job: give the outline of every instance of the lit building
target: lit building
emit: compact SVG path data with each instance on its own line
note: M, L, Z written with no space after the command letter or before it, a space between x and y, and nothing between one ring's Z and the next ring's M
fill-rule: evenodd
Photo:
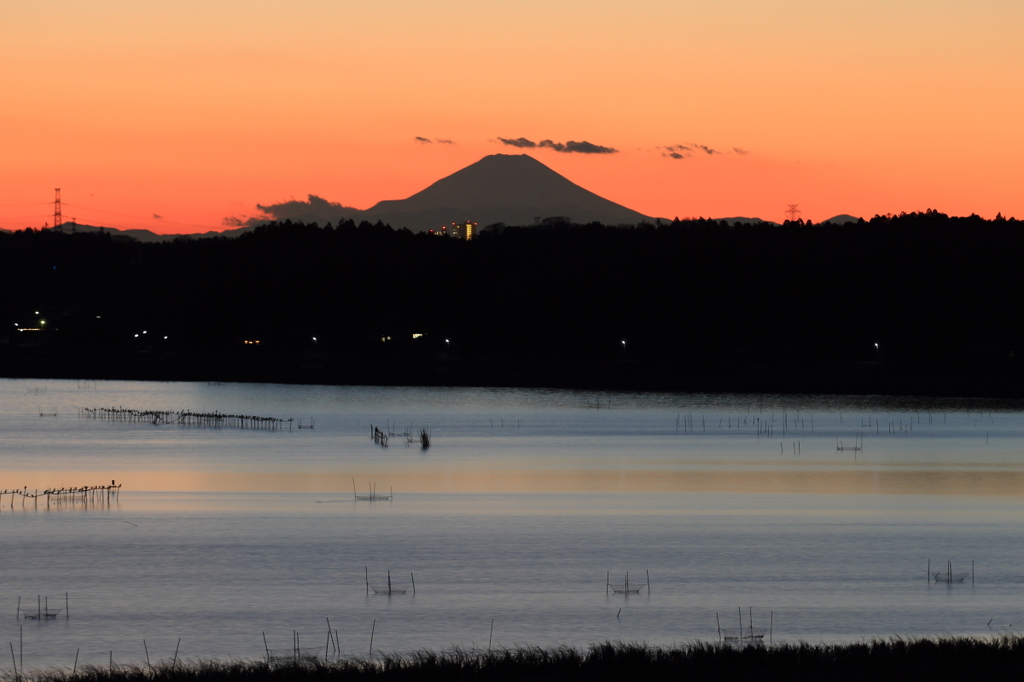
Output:
M468 241L473 239L474 235L475 235L477 223L470 221L464 221L466 222L452 223L451 229L451 233L453 237L464 239Z

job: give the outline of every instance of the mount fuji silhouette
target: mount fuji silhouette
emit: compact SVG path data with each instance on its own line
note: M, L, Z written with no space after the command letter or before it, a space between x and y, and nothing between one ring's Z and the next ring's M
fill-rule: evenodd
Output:
M405 199L381 201L372 207L351 217L356 220L382 221L396 228L406 227L415 232L425 231L458 221L471 220L483 227L490 224L527 225L535 223L537 218L565 217L576 223L600 222L606 225L635 224L653 219L582 188L528 155L493 154L488 156L434 183L425 189Z

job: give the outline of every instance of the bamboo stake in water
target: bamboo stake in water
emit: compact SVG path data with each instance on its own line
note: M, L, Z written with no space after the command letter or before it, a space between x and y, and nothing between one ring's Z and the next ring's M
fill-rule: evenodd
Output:
M69 599L68 592L66 592L66 606L65 610L66 614L66 619L69 619Z
M10 645L12 656L12 661L14 669L15 675L15 679L18 680L18 666L13 647L13 642L11 642Z
M146 643L146 639L143 640L144 644L144 648L146 655L147 661L147 665L150 669L152 672L152 666L150 660L150 658L148 652L148 647Z
M20 606L21 598L19 595L18 602L17 613L16 618L20 618Z
M490 651L493 637L493 630L494 618L492 617L491 621L488 647L488 651Z
M410 574L412 585L414 596L416 593L416 589L415 585L414 576L412 572L410 572Z
M371 631L371 636L369 650L369 654L372 655L372 647L373 639L375 631L375 619L374 619Z
M364 570L366 582L366 594L370 593L369 592L368 573L368 567L364 567Z
M721 642L721 628L720 623L719 614L720 613L716 612L716 624L719 637L719 638Z
M647 582L648 594L650 594L650 585L649 572L649 568L647 571Z
M267 656L268 665L270 664L271 658L265 634L265 631L262 632Z
M71 676L74 676L77 670L77 662L79 657L80 649L79 647L77 650L76 648L76 656L73 669L73 675Z
M179 636L174 656L172 663L172 668L176 665L176 661L180 645L181 638Z

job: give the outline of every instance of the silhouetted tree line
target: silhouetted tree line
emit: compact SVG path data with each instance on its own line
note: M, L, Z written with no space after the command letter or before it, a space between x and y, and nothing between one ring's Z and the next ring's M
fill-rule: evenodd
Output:
M846 225L802 223L729 225L707 219L623 227L567 224L485 229L473 242L396 230L384 224L269 224L237 238L180 239L165 243L142 243L105 234L70 234L29 230L0 235L0 265L3 278L1 353L101 351L143 355L212 353L269 359L278 355L310 354L324 358L427 361L444 357L467 361L573 361L661 363L680 371L709 362L819 363L865 361L916 363L1013 363L1024 348L1024 224L1015 220L954 217L931 211L884 216ZM38 309L52 331L17 334L13 325L32 323Z

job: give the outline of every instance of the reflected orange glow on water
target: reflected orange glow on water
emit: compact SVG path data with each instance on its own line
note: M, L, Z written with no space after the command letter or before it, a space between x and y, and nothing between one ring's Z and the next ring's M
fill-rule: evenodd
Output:
M471 468L444 470L432 469L393 471L304 472L170 471L131 471L118 474L116 480L124 486L122 491L181 492L267 492L351 494L353 477L360 492L367 492L370 480L375 483L378 494L393 489L398 493L637 493L706 492L812 494L913 494L1024 497L1024 469L1009 468L989 469L898 469L888 468L852 469L804 469L740 467L729 470L634 470ZM57 472L17 471L5 473L5 484L20 483L31 491L70 485L99 485L108 482L94 472L72 471Z

